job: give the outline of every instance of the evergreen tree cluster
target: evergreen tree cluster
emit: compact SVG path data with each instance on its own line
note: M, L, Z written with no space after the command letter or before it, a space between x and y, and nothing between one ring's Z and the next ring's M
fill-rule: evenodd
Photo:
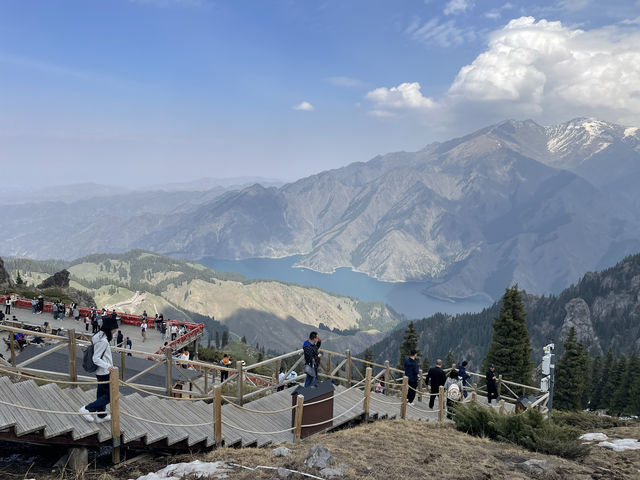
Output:
M599 355L593 358L589 356L587 349L581 342L577 341L575 329L572 328L569 333L564 343L564 353L557 362L556 369L554 391L554 408L566 410L604 410L613 415L640 415L640 358L636 351L627 356L623 355L616 357L612 350L608 351L604 359Z

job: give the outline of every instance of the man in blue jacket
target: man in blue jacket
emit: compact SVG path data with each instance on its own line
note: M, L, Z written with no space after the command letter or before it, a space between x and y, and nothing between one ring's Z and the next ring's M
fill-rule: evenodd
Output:
M408 382L409 388L407 396L407 400L409 405L413 405L418 385L418 380L419 370L418 365L416 359L417 355L417 351L415 349L411 349L409 357L404 360L404 368L405 374L408 378Z

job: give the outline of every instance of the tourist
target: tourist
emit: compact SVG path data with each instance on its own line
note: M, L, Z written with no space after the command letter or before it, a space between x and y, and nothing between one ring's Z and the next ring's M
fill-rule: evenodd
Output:
M73 315L77 322L79 320L80 316L80 312L79 307L77 303L74 303L73 310Z
M132 350L132 342L128 336L126 338L125 349L130 350ZM127 353L128 356L132 356L132 354L131 353Z
M458 370L458 374L460 379L462 383L463 391L463 395L465 399L467 396L467 391L465 387L468 387L469 384L468 381L470 379L470 375L467 373L466 368L468 364L468 362L464 360Z
M147 323L146 319L145 317L142 321L141 326L141 330L142 342L144 343L146 339L146 332L148 324Z
M306 388L314 384L317 380L318 368L322 354L319 351L321 344L321 339L317 332L313 331L310 334L308 339L303 343L304 361L305 361L304 372L306 374L305 385Z
M457 369L451 369L448 376L446 381L444 387L446 394L446 400L447 418L451 419L452 409L454 402L460 401L462 397L462 386L459 380L459 375Z
M85 316L84 320L85 326L85 331L88 332L89 330L89 325L91 324L91 320L90 320L89 316Z
M492 398L498 400L498 392L496 383L495 366L491 364L486 374L487 396L488 404L491 405Z
M429 408L433 408L434 403L436 395L438 395L440 386L443 386L446 382L446 375L442 367L442 360L437 358L435 366L430 368L428 372L425 380L425 384L430 384L430 391Z
M10 314L11 310L11 300L9 295L8 294L5 300L5 314Z
M173 324L171 326L171 341L172 341L176 340L178 331L177 325Z
M119 331L118 329L116 340L116 346L122 349L124 341L124 336L120 329Z
M163 342L165 341L167 329L166 324L165 322L161 322L160 327L161 334L161 338Z
M413 406L413 403L418 385L418 381L419 369L416 359L417 355L417 351L413 348L410 352L409 357L405 359L404 364L404 368L405 374L408 378L409 389L407 394L407 398L408 404Z
M109 344L118 328L117 322L111 318L104 321L100 331L92 337L92 341L94 348L93 359L93 363L97 365L96 376L98 382L105 382L97 384L96 401L80 408L80 412L84 414L83 417L90 422L102 423L111 419L111 415L107 414L105 410L106 405L110 403L110 386L108 382L111 374L114 368ZM101 412L95 416L91 413Z
M32 310L32 314L36 314L37 312L37 300L35 296L31 301Z
M58 303L56 302L54 302L52 306L52 315L54 320L56 320L58 317Z
M231 366L231 360L228 354L225 353L220 363L221 366L226 368L230 368ZM221 370L221 383L225 381L229 376L229 371L227 370Z

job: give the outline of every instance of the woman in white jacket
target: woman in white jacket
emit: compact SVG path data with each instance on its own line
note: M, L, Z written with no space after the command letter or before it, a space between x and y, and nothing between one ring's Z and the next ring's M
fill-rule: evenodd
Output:
M108 382L111 373L114 367L110 347L113 335L118 329L117 321L109 317L105 317L100 331L91 337L94 348L93 361L97 366L96 375L98 382ZM105 412L106 405L110 403L110 389L109 383L99 383L97 387L96 401L80 408L82 414L86 421L100 423L111 420L111 416ZM91 414L96 412L100 412L95 416Z

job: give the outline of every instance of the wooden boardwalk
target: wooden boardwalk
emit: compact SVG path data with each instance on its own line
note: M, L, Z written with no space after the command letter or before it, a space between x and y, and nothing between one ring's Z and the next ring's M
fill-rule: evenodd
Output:
M95 389L60 388L55 382L39 386L32 379L14 383L6 376L0 378L0 438L17 441L66 444L78 446L111 445L112 438L110 421L99 424L87 421L76 413L80 407L95 400ZM213 405L202 401L177 400L135 394L120 396L120 427L123 444L137 447L182 449L209 448L215 446ZM293 442L291 403L291 388L265 396L242 407L229 403L222 406L222 435L227 446L244 447ZM357 423L364 420L363 393L362 389L337 386L334 395L334 417L325 430L330 430L351 422ZM400 398L372 392L369 419L399 418L401 405ZM407 418L412 420L437 421L438 409L430 410L426 403L416 401L414 406L407 406ZM9 404L25 407L17 408Z

